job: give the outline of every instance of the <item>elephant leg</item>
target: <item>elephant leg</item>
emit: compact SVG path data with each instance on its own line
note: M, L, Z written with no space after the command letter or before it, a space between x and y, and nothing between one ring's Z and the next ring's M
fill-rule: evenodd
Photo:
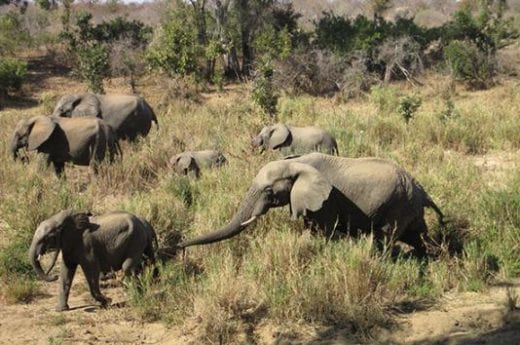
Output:
M77 267L77 263L72 263L67 260L63 258L60 271L60 276L61 284L59 292L59 297L58 304L56 307L56 311L62 311L70 309L67 302L68 300L69 294L72 283Z
M418 218L410 224L407 228L405 232L401 237L400 240L413 247L415 251L416 256L420 258L424 258L427 254L426 247L423 240L421 236L427 232L427 226L423 218Z
M56 175L61 178L65 177L64 176L64 171L65 163L63 162L58 162L54 161L53 163L52 161L55 171Z
M105 306L110 303L110 299L101 294L99 285L99 281L100 271L97 265L90 264L82 266L82 267L89 286L90 291L91 295L101 306Z
M140 264L141 266L141 260L142 259L138 258L129 257L124 261L122 265L122 269L126 277L136 276L136 275L140 273L141 269Z

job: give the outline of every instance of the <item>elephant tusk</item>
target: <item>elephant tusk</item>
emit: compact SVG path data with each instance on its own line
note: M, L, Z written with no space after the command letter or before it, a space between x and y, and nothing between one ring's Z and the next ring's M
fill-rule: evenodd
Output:
M246 226L253 222L257 217L258 216L252 216L250 219L240 224L241 227Z

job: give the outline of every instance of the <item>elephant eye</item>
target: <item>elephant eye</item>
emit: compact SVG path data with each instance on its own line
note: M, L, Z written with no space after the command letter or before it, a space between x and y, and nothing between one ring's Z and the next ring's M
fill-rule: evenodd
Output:
M265 188L264 191L266 194L271 195L273 194L273 190L272 187L269 186Z

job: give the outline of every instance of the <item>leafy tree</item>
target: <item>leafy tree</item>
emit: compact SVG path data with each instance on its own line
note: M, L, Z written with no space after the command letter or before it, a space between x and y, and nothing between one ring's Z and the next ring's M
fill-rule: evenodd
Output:
M95 92L103 92L103 79L108 76L110 71L119 72L125 71L129 77L132 90L135 86L136 60L140 59L140 54L131 54L132 50L143 50L151 35L152 29L139 21L128 21L120 17L95 25L91 25L92 14L82 10L76 17L76 25L71 29L62 31L61 37L68 45L69 50L74 58L74 73L88 84L90 89ZM123 40L128 53L119 55L123 60L119 62L123 64L128 68L121 68L113 65L110 69L110 54L117 50L120 54L122 49L112 49L116 42L120 47Z
M191 12L188 5L179 1L176 7L168 13L168 17L156 34L146 54L146 59L152 68L157 68L171 75L180 74L191 74L199 71L198 60L203 54L203 48L197 39L198 31Z
M253 102L259 106L265 113L272 116L276 114L278 97L273 88L273 68L270 59L266 58L256 71L256 75L253 82L252 97Z
M476 44L468 41L453 40L444 50L444 58L454 79L461 80L465 82L472 88L480 89L485 88L492 84L493 68L492 62L489 57L484 52L480 51Z

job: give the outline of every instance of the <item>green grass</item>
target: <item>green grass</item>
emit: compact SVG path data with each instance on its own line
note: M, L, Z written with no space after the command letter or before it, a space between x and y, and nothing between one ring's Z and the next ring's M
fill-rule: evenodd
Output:
M278 119L296 125L318 125L328 129L337 137L341 155L353 157L378 156L396 161L417 178L451 220L448 229L437 228L434 215L428 211L427 218L433 235L441 244L439 259L422 262L404 256L393 258L375 249L371 237L328 242L321 236L312 236L299 221L290 220L287 209L272 210L238 237L221 243L187 250L186 262L179 258L160 266L161 280L155 280L148 272L137 282L127 282L131 310L145 321L159 320L178 325L193 317L200 321L199 342L232 342L241 331L266 319L283 322L304 322L331 325L352 325L361 334L368 334L373 327L391 322L391 309L402 302L434 300L450 290L482 291L495 279L506 280L520 275L520 176L518 168L520 135L519 108L520 94L511 82L480 92L459 91L450 96L457 116L443 117L446 105L442 98L445 87L442 81L432 79L430 84L415 90L403 85L388 86L374 91L367 97L339 104L333 99L285 96L280 99ZM189 237L208 232L226 223L236 209L257 171L268 161L281 157L280 153L253 154L249 141L268 120L251 106L247 89L241 87L226 94L204 94L200 103L168 97L163 100L161 84L148 80L142 88L144 95L157 110L161 130L152 129L149 136L137 144L123 144L124 158L112 165L103 165L98 179L90 182L85 168L67 166L67 181L57 180L52 171L44 168L33 152L28 166L13 162L8 151L11 132L19 118L35 115L50 107L48 100L23 112L8 108L0 112L4 124L0 129L0 156L5 164L0 171L0 226L6 240L0 252L0 280L12 276L22 280L14 290L37 294L25 277L29 269L25 251L38 224L63 208L70 207L101 213L117 209L127 210L148 219L156 229L163 244L173 245L180 237ZM230 163L218 170L204 170L198 181L172 175L167 166L168 159L181 150L180 140L190 149L221 148ZM399 95L416 94L424 101L407 125L397 110ZM475 155L485 154L498 157L499 167L487 170L475 164ZM14 300L24 300L24 293L10 292ZM458 246L459 254L455 257L449 245ZM52 99L57 95L45 94L44 99Z

